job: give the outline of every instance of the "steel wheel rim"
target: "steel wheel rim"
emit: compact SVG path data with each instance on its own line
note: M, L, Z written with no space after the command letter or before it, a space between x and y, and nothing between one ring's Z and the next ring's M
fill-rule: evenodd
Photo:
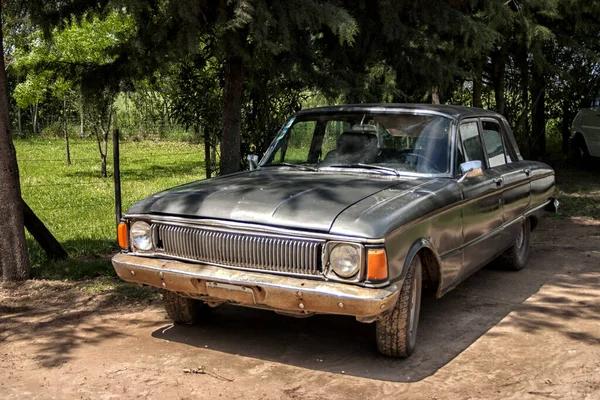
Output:
M419 263L419 267L416 272L414 284L411 296L410 306L409 323L409 336L410 346L413 347L416 341L416 337L420 307L421 281L421 269Z
M525 225L523 225L520 230L519 232L516 240L516 244L517 250L521 250L523 248L525 235L524 233Z

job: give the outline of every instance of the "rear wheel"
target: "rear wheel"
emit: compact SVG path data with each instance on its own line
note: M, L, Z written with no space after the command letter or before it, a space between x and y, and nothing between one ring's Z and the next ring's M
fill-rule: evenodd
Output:
M168 315L175 323L184 324L192 324L200 321L202 316L206 314L210 309L204 302L182 296L175 292L164 290L162 292L165 309Z
M499 257L501 264L506 268L510 270L517 271L523 269L526 265L528 260L530 247L531 230L530 219L525 219L517 236L513 245Z
M393 309L382 318L376 322L376 337L378 350L383 354L390 356L405 358L409 356L413 351L415 347L421 299L422 279L422 269L420 256L416 255L411 262L400 292L397 302Z

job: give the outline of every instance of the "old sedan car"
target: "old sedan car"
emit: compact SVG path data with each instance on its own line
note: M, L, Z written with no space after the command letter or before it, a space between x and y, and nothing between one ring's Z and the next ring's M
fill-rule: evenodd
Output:
M283 314L302 317L317 314L353 315L359 322L375 323L378 350L389 356L407 357L415 347L422 288L433 288L439 298L497 256L506 268L519 271L527 264L531 234L544 212L556 211L554 170L542 163L523 160L506 119L495 112L463 107L401 104L396 105L355 105L318 108L301 111L287 121L255 169L179 186L151 196L130 207L119 228L119 243L124 250L113 258L114 268L122 279L164 289L165 310L176 323L190 323L202 319L204 311L224 303L272 310Z

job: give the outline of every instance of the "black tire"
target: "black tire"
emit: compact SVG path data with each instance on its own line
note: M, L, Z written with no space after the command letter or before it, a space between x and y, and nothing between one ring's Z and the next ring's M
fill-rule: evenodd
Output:
M179 324L193 324L199 322L203 314L209 311L209 307L201 301L181 296L178 293L166 290L163 290L162 292L165 309L170 319Z
M382 354L395 357L406 358L412 353L415 347L421 299L422 279L422 266L420 257L416 255L411 262L405 279L402 286L398 300L394 308L383 317L376 322L376 339L378 349Z
M525 219L517 236L514 244L499 257L499 261L503 268L514 271L522 270L527 264L530 251L531 227L529 219Z

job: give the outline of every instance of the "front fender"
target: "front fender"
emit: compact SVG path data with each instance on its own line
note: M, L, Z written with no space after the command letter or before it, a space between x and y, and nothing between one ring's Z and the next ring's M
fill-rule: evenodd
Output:
M441 261L438 253L434 245L426 238L419 238L413 243L408 252L405 260L403 266L402 271L398 279L403 280L407 273L411 262L417 253L424 249L429 249L429 254L433 256L436 263L435 271L428 271L431 266L427 265L427 260L422 259L423 266L429 269L427 271L431 276L431 272L435 272L438 278L440 275L439 266L441 265Z

